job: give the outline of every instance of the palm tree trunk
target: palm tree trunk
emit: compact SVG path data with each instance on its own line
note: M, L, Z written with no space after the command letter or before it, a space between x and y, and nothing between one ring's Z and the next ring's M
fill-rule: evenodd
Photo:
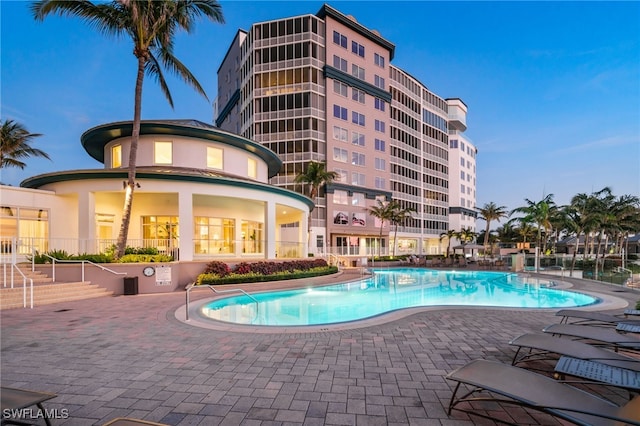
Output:
M135 90L134 111L134 117L132 127L132 132L130 146L128 170L128 177L120 231L118 236L115 257L119 258L123 256L125 252L126 245L131 217L136 174L137 151L140 132L141 120L142 91L143 85L145 61L143 57L138 57L138 67Z

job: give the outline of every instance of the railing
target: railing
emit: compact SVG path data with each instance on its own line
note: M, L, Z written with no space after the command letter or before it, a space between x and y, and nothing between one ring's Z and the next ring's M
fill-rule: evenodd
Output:
M195 288L208 288L216 294L221 294L233 292L240 292L252 300L256 305L256 316L257 318L259 304L258 300L242 289L236 288L225 290L216 290L213 286L209 285L200 285L196 286L194 283L187 285L186 294L186 321L189 321L190 292Z
M27 306L27 290L26 281L29 280L30 282L30 308L33 309L34 302L33 293L33 278L27 278L25 274L21 271L15 263L10 264L11 270L11 288L14 288L14 277L13 270L16 270L22 276L23 280L23 307L26 308ZM5 262L3 265L4 282L4 286L7 287L7 281L6 277L7 273L7 265Z
M114 271L110 269L95 263L87 260L63 260L57 259L47 254L41 254L44 256L52 260L52 279L54 283L56 280L56 262L61 263L82 263L81 272L81 281L84 282L85 280L85 263L90 264L98 268L116 275L126 275L126 272L120 272ZM35 265L34 260L35 256L32 256L32 270L35 270Z

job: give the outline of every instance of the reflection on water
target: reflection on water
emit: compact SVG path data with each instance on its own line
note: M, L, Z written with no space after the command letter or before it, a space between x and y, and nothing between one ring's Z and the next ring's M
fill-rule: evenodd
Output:
M597 302L596 298L582 294L553 288L553 282L501 272L473 271L438 271L422 269L395 268L391 269L375 269L372 276L361 281L323 287L253 294L258 303L244 295L221 299L205 305L201 310L201 314L209 318L233 323L276 326L329 324L357 320L404 308L423 306L449 305L484 306L526 308L565 308L589 305Z

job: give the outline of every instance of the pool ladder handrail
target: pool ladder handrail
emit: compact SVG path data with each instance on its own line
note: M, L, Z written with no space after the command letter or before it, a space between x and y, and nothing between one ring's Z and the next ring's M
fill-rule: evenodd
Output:
M221 294L233 292L240 292L252 300L256 305L256 318L258 314L259 303L257 299L249 294L244 290L239 288L235 288L224 290L217 290L211 285L195 285L195 283L190 283L192 284L187 285L186 292L186 321L189 321L189 314L190 292L195 288L208 288L216 294Z

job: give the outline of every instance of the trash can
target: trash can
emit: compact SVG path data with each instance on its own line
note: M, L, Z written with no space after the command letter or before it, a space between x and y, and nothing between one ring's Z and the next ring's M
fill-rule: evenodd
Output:
M138 277L136 276L134 277L125 277L124 280L124 295L137 295L138 293Z

